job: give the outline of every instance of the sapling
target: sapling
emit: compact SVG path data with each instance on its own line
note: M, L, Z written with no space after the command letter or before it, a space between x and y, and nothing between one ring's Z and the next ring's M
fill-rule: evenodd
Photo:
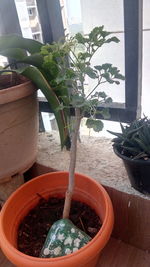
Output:
M69 91L68 97L62 95L61 98L63 100L57 110L74 108L75 112L75 118L73 126L69 123L73 129L71 133L71 147L70 154L69 177L68 186L65 197L65 203L63 213L63 219L65 220L69 218L71 203L75 185L75 168L76 164L77 142L81 119L88 113L89 117L86 122L86 126L97 132L101 131L103 128L103 121L96 119L97 108L100 104L113 102L111 98L107 96L105 92L99 90L102 83L119 84L120 80L124 80L124 77L117 68L108 63L94 66L92 64L92 60L96 53L103 45L114 42L118 44L119 38L109 36L113 33L105 31L103 26L100 27L95 27L88 35L84 36L81 33L77 33L74 37L66 38L66 40L51 44L48 44L42 47L41 53L44 57L44 68L47 68L57 72L57 77L55 80L55 84L59 83L63 80L63 84ZM42 250L41 257L54 257L50 251L47 238L47 240ZM95 80L95 84L89 93L86 92L85 83L86 77ZM103 110L99 111L104 118L109 118L109 113L108 109ZM63 224L62 220L60 220L60 224ZM49 236L52 235L51 229ZM61 255L63 254L57 254L57 256Z

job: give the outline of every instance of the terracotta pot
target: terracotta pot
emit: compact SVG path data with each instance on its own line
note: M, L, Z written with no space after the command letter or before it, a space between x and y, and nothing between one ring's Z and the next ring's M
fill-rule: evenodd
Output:
M36 205L39 200L39 198L36 193L38 193L46 197L51 196L64 195L68 179L68 172L55 172L42 175L28 182L15 191L6 202L0 214L0 242L1 248L10 261L17 266L22 267L82 267L94 267L98 260L100 252L108 241L112 231L114 219L112 205L109 197L105 189L94 180L86 176L80 174L76 174L76 184L74 196L74 199L84 202L93 207L103 222L101 229L93 239L85 246L75 253L62 257L47 259L39 258L28 256L17 250L17 230L21 221L28 212Z
M18 173L21 174L31 167L35 161L37 152L37 146L38 124L38 109L36 91L36 87L29 81L28 81L16 86L1 90L0 91L0 179L4 179L8 177L12 176Z

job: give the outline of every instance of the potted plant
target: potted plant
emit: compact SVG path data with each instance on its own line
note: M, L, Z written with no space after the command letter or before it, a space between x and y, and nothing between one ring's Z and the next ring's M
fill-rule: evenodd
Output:
M70 160L69 172L60 172L43 175L32 180L24 185L11 196L3 208L1 214L0 220L1 248L11 261L18 266L26 267L37 266L35 267L55 266L63 267L76 266L93 267L96 265L100 252L107 242L111 233L113 225L113 212L111 202L104 188L92 179L83 175L75 173L76 158L77 140L81 119L87 111L91 115L86 122L87 127L92 128L96 131L102 130L103 126L103 121L95 119L96 113L96 108L99 103L104 103L112 101L104 92L96 90L104 82L119 84L119 80L125 79L120 73L118 69L107 63L102 65L92 66L91 61L97 50L107 43L120 41L115 37L108 37L111 33L105 31L103 26L93 29L86 37L79 33L63 42L62 41L51 45L42 46L41 53L44 57L44 65L47 67L58 67L56 82L62 81L70 88L68 96L62 95L63 101L57 110L69 109L71 105L75 110L75 121L73 126L72 124ZM89 205L95 210L102 221L102 226L94 238L85 246L75 252L70 254L54 258L39 258L26 255L17 250L17 232L19 224L25 216L38 202L38 198L37 193L46 198L50 195L60 194L65 196L65 203L63 213L63 220L69 217L72 197ZM88 76L96 82L89 94L86 94L84 85L86 76ZM8 228L6 222L12 216L11 223ZM104 117L108 115L108 109L106 113L101 112Z
M137 119L126 126L123 126L121 123L121 128L122 132L121 133L117 133L109 131L109 132L113 134L117 137L112 140L113 141L113 145L114 151L116 154L118 156L122 159L124 164L132 186L137 190L140 192L145 193L150 193L150 181L149 177L150 167L150 120L146 117L145 117L141 119Z
M36 159L37 145L37 141L38 125L37 121L38 117L38 109L36 93L36 88L33 83L32 83L23 77L16 74L12 75L7 74L0 77L0 122L1 126L0 137L0 163L1 161L0 170L0 179L1 183L6 181L14 175L23 173L32 166Z
M40 52L43 44L36 41L13 35L13 36L0 36L0 54L6 56L12 60L13 58L13 63L8 64L6 67L0 70L0 120L1 124L0 141L0 151L1 149L0 160L1 164L0 169L0 181L3 182L15 175L23 173L32 166L36 159L37 149L38 125L38 113L37 90L39 87L46 97L51 106L51 107L55 114L60 134L61 146L67 145L69 133L68 135L67 120L69 115L70 114L62 110L55 112L56 109L60 104L59 96L67 94L67 91L62 82L57 84L53 81L56 75L56 69L55 72L45 70L44 63L44 58ZM25 63L24 67L15 69L21 62ZM54 88L52 91L51 84ZM25 51L29 53L25 55ZM12 69L9 68L11 65Z

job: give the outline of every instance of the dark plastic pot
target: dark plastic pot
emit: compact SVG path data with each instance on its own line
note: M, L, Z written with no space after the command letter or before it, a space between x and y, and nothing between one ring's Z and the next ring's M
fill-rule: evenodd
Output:
M147 194L145 193L150 193L150 160L145 161L139 159L135 160L123 155L115 148L114 147L114 151L116 155L122 159L124 164L132 186L137 190L142 193Z

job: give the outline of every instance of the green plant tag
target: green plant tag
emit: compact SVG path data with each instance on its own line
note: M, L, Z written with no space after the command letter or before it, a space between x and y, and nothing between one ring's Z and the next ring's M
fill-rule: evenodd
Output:
M47 236L46 240L42 249L39 257L46 258L51 258L63 256L70 254L77 251L78 250L88 243L91 239L88 235L76 227L70 220L66 219L62 219L55 222L50 229Z

